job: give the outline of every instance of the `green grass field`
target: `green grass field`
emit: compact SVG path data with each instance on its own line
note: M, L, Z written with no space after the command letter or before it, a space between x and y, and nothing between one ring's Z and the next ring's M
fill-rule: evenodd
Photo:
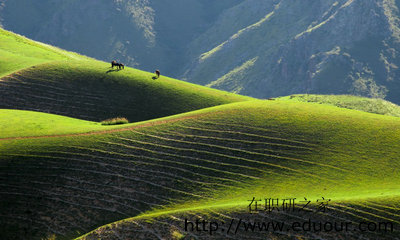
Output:
M375 239L394 239L399 236L400 196L400 122L398 106L381 100L346 96L298 95L268 100L259 100L195 85L162 76L155 81L152 74L129 68L119 71L111 71L108 64L40 44L1 30L0 38L10 46L19 45L22 51L8 52L0 60L7 62L7 56L26 56L14 58L15 64L1 69L0 88L0 146L0 236L5 239L248 239L357 239L361 237ZM271 231L245 231L239 222L264 221L308 221L312 221L392 222L395 227L393 232L368 231L311 232L287 230ZM316 209L321 198L331 199L328 212L281 212L249 214L246 208L253 197L260 199L269 198L311 200L310 209ZM184 231L185 218L194 221L199 218L220 222L220 228L213 232ZM119 125L101 125L101 120L114 117L127 117L131 123Z
M280 100L286 100L315 103L331 105L343 108L353 109L366 112L385 115L391 116L400 117L400 107L397 105L388 101L381 99L377 99L361 97L349 95L317 95L308 94L304 95L294 95L283 97L277 98Z
M52 46L30 40L17 34L12 33L0 28L0 77L4 76L11 73L28 67L47 62L58 60L74 59L79 60L87 59L89 58L74 53L65 51Z

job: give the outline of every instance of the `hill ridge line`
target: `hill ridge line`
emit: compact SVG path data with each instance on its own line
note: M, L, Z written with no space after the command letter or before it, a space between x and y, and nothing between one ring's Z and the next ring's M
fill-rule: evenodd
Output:
M14 76L12 75L17 75L23 73L21 72L28 71L30 69L31 69L44 65L51 63L63 61L68 61L68 59L64 59L66 60L54 60L46 62L44 62L29 66L18 69L15 71L8 74L1 76L0 74L0 82L3 81L4 81L8 78L12 78ZM75 60L78 61L83 61L81 60Z
M203 116L214 114L218 114L220 112L215 112L211 113L205 113L188 116L180 117L172 119L163 120L159 120L154 122L144 122L144 123L133 126L115 129L95 131L80 133L63 134L55 135L32 136L14 137L0 138L0 141L14 140L29 139L53 138L60 137L65 137L86 136L97 135L110 133L127 131L132 129L136 129L160 125L168 123L177 122L183 120L190 119L194 119Z

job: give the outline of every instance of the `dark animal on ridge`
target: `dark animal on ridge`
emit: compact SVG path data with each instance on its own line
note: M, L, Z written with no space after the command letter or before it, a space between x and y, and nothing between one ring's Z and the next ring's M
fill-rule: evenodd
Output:
M115 65L118 69L124 69L124 64L123 63L119 63L114 60L114 61L111 62L111 68L114 68Z
M158 70L156 70L155 73L157 76L158 79L160 76L160 71Z

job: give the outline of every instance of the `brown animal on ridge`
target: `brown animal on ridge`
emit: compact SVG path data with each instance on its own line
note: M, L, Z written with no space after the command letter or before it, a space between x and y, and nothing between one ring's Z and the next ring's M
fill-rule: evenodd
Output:
M160 71L158 70L156 70L155 73L157 76L158 79L160 76Z
M116 66L118 67L118 64L115 60L111 62L111 68L115 68L113 67Z

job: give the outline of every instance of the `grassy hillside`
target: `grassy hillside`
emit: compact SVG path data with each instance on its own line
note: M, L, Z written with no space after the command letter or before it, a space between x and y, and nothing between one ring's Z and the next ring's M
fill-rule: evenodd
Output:
M398 239L399 232L395 230L399 222L397 217L400 211L398 204L400 197L393 198L380 198L351 201L338 201L329 203L329 208L324 212L316 212L317 204L309 205L305 211L284 213L276 211L270 212L261 211L257 214L249 214L245 207L237 207L229 208L219 207L203 209L186 209L182 211L170 212L160 216L153 216L149 215L122 220L99 228L77 239L114 239L118 237L134 237L138 239L157 239L161 238L178 240L185 239L313 239L357 239L361 237L365 239ZM196 229L195 220L199 220L198 231ZM205 227L206 231L203 230L203 220L207 221ZM187 227L185 231L185 221L188 220ZM389 222L394 225L386 224ZM371 230L367 229L369 225Z
M398 227L399 205L399 181L397 173L399 168L398 147L398 131L399 119L321 105L287 102L265 102L260 101L225 105L217 109L229 112L181 122L171 130L163 130L168 126L161 126L156 130L141 130L140 134L146 136L147 141L163 141L159 149L163 148L172 140L188 149L202 150L203 159L210 159L209 155L216 155L212 162L212 169L197 170L196 173L212 174L212 170L228 164L227 172L217 176L229 179L232 172L238 181L199 194L198 200L188 197L180 201L175 200L168 206L164 206L159 210L152 210L138 216L104 226L79 239L112 239L116 237L135 237L155 239L159 237L170 239L190 239L196 236L202 239L211 239L210 232L183 231L185 218L193 222L197 219L202 218L208 221L218 221L220 228L214 234L213 239L222 239L228 236L233 239L265 239L265 234L273 239L305 239L320 237L328 239L358 239L360 235L369 239L387 239L396 238L399 232L369 231L360 233L359 229L353 230L359 222L391 222ZM308 233L303 231L276 231L245 231L242 224L238 235L233 229L229 236L224 232L234 218L234 230L241 218L247 223L257 221L283 221L288 224L295 221L304 222L308 221L353 222L349 231ZM314 210L318 208L316 201L322 197L331 199L328 212L301 212L248 214L247 207L253 196L262 200L269 197L282 199L295 198L301 201L305 197L313 203L306 208ZM197 159L196 164L200 167L203 162ZM210 181L211 176L207 176L203 181ZM201 190L199 182L196 190Z
M338 108L332 106L286 101L264 101L258 100L224 105L153 121L151 125L145 123L128 125L126 130L99 134L1 140L2 171L7 177L3 179L2 206L3 218L6 223L2 234L19 234L21 229L29 227L31 235L37 237L52 233L68 239L82 234L103 224L139 215L124 224L115 224L92 233L96 237L113 239L118 232L125 238L145 234L136 228L149 227L149 220L139 220L150 218L153 225L148 232L154 239L156 233L168 239L175 225L182 228L182 217L186 214L203 215L208 218L214 214L220 214L237 217L243 214L251 197L301 198L306 197L314 201L322 197L331 198L333 203L350 207L355 202L361 203L376 198L390 198L399 196L399 129L400 122L398 118ZM355 208L354 212L362 211L396 221L389 213L376 210L369 206L364 209ZM349 214L340 215L340 205L336 205L338 216L353 219ZM323 215L315 215L313 219L324 219ZM121 230L124 225L129 228Z
M153 79L156 75L150 73L128 68L120 71L111 69L108 63L93 61L81 61L69 60L67 61L59 61L43 64L3 77L0 82L0 88L1 96L0 107L47 112L88 120L99 121L114 117L126 117L132 122L151 119L232 102L247 100L251 98L225 92L187 83L162 76L158 79Z
M1 138L8 138L38 136L43 136L57 134L61 134L76 133L84 131L85 132L92 130L104 130L104 127L100 123L92 122L65 117L62 116L30 111L22 111L16 110L0 109L0 120Z
M72 58L77 59L85 59L85 57L79 55L74 53L69 52L41 43L33 41L24 37L5 30L0 27L0 77L4 76L18 70L38 64L51 61L58 60L64 60Z
M338 107L358 110L371 113L386 115L391 116L400 117L400 106L385 100L377 98L368 98L356 96L348 95L323 95L307 94L305 95L299 94L283 97L276 98L279 100L285 100L316 103L332 105Z
M210 208L203 210L189 210L165 214L157 217L151 216L138 217L112 223L97 229L77 239L114 239L118 237L133 237L139 239L157 239L161 238L178 240L187 239L283 239L327 239L331 240L340 239L357 239L361 237L365 239L398 239L398 231L391 232L392 226L396 227L399 223L397 217L400 212L398 204L400 197L396 198L381 198L351 201L342 201L330 202L327 212L315 212L318 206L314 205L308 206L307 211L284 213L276 211L270 212L261 212L257 214L251 214L243 207L229 208ZM200 231L196 231L195 220L199 220ZM185 231L185 220L189 221L186 228L190 231ZM203 220L207 221L205 227L206 231L203 230ZM394 225L384 224L391 221ZM374 231L369 231L368 226Z
M111 69L108 63L101 62L41 44L3 30L1 30L0 35L2 54L0 58L1 74L6 75L0 78L0 108L7 108L38 111L63 115L87 120L100 121L108 118L119 117L126 117L132 122L151 119L227 103L253 99L248 97L233 94L183 82L163 76L156 80L153 74L129 68L122 70Z

